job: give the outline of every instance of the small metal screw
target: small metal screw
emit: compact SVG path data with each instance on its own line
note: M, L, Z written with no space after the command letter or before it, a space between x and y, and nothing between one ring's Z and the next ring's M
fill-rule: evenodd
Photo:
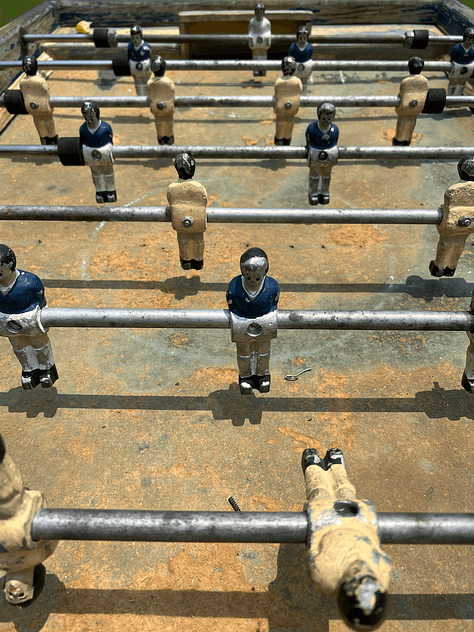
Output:
M35 101L31 101L30 103L30 107L33 109L37 109L39 106L37 102Z
M287 110L291 109L292 105L292 103L290 102L286 102L284 106Z
M409 105L412 107L416 107L418 105L418 101L415 99L411 101L410 101Z
M241 510L234 498L231 495L228 499L228 501L231 506L234 510L235 511L241 511Z
M191 217L187 216L182 219L182 223L185 228L187 228L191 227L194 223L194 221Z
M458 225L463 227L467 227L471 225L474 219L467 216L464 216L458 219Z
M158 101L157 104L156 103L158 109L161 110L166 109L166 104L164 102Z

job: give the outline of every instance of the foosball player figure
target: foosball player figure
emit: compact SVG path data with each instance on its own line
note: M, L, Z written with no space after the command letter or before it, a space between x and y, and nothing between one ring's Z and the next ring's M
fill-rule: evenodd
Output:
M147 96L147 83L151 73L150 68L151 48L148 43L143 40L142 35L142 30L139 25L135 25L130 29L130 33L132 41L128 43L128 55L130 70L134 80L137 96Z
M275 94L274 112L276 115L276 132L274 141L275 145L290 145L294 123L294 118L298 111L302 89L302 84L300 79L294 75L296 68L296 61L291 57L285 57L282 61L281 65L283 76L277 79L274 86Z
M271 340L277 336L277 308L280 292L277 281L267 275L269 266L267 254L261 248L250 248L240 258L241 275L232 279L228 287L226 297L231 319L232 340L237 345L237 360L239 371L239 384L241 394L249 395L255 389L262 393L269 392L271 379L269 367Z
M14 252L7 246L0 243L0 335L9 338L13 351L22 367L21 380L22 387L26 390L34 389L39 383L44 388L50 388L58 378L58 374L53 358L51 343L47 334L39 319L40 311L46 304L43 284L36 274L16 269L16 258Z
M150 109L155 119L155 124L157 132L157 140L160 145L174 145L173 121L174 111L175 86L172 80L164 76L166 68L166 61L160 56L155 56L151 62L151 69L155 76L148 79L147 88Z
M310 124L306 131L306 143L308 151L309 183L308 197L309 205L328 204L330 200L329 189L332 169L338 159L338 149L337 145L339 136L338 127L332 123L336 114L336 110L333 104L325 102L320 104L317 111L318 121Z
M254 6L255 17L250 20L248 32L249 42L249 46L252 52L252 60L267 60L267 51L271 45L271 25L269 20L264 16L265 12L264 4L259 3ZM253 76L255 77L267 75L265 70L253 70Z
M450 55L452 64L451 69L448 73L449 82L448 89L448 96L462 96L466 82L472 76L474 69L474 28L470 27L464 31L462 43L456 44L452 50Z
M297 29L297 40L290 47L288 55L294 58L297 64L296 75L302 82L305 87L307 83L312 83L312 62L313 48L308 41L309 35L309 30L306 26L302 26Z
M309 448L303 451L302 464L306 485L307 504L305 508L308 516L309 535L308 540L308 566L312 583L315 589L337 597L339 609L346 624L353 630L373 630L380 626L384 618L392 564L389 556L381 549L377 531L377 516L371 501L357 499L355 488L348 478L342 451L337 449L329 449L322 460L315 449Z
M27 605L37 598L45 584L46 572L42 564L56 549L58 542L51 540L33 540L31 532L32 521L37 511L44 506L44 497L40 491L31 491L23 486L21 474L6 451L4 442L0 434L0 571L6 572L3 589L6 601L11 604L19 606Z
M80 128L80 142L85 164L90 167L96 191L96 202L101 203L112 203L117 201L113 162L113 130L109 124L100 120L100 109L95 101L85 101L80 109L85 121Z
M203 185L193 179L196 165L194 158L191 153L183 153L176 156L174 164L179 177L177 181L168 186L167 197L171 212L172 227L177 233L181 267L186 270L199 270L203 268L204 246L203 234L207 228L207 216L206 212L207 200L207 193Z
M429 83L426 77L420 74L424 66L424 61L419 57L413 57L409 60L408 65L410 76L403 79L400 85L398 96L400 100L400 104L396 106L395 111L398 117L395 135L392 141L392 145L396 146L400 145L409 147L418 116L424 108L429 88Z
M429 269L432 276L439 277L445 276L450 277L454 275L459 259L464 249L467 237L474 232L474 155L461 159L458 163L457 167L460 178L460 182L451 186L445 191L443 204L440 208L443 214L441 222L437 226L439 238L436 257L429 265Z
M49 104L50 94L49 87L45 78L40 74L38 74L38 63L35 57L31 56L26 56L22 62L22 68L26 75L20 82L20 91L23 97L26 109L33 116L33 120L41 141L41 145L57 145L58 138L53 117L53 109Z

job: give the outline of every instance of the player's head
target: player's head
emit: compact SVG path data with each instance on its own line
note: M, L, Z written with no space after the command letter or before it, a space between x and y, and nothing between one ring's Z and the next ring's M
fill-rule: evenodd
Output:
M269 267L268 258L265 252L259 248L250 248L241 255L240 262L240 268L244 277L246 277L248 273L255 273L262 278L257 280L260 282L268 271Z
M474 28L472 27L470 27L466 29L463 34L463 42L466 42L466 40L470 40L471 46L474 42Z
M130 34L132 41L134 45L139 45L142 40L142 30L140 26L138 25L133 25L130 30Z
M154 73L156 77L163 77L165 73L166 69L166 63L162 56L156 55L158 56L153 57L151 61L151 69Z
M296 62L294 58L290 56L288 56L282 59L281 66L282 72L284 76L289 76L293 75L296 70Z
M410 58L408 62L408 68L411 75L415 75L420 74L424 66L424 60L419 57L415 56L411 58Z
M457 167L459 176L461 180L466 181L474 181L474 156L469 156L464 158L459 161Z
M374 630L380 626L384 619L387 600L387 594L378 580L370 574L357 573L355 576L349 578L342 582L339 588L337 599L338 605L342 616L347 625L352 629L358 631Z
M174 162L174 165L180 179L186 180L190 179L194 176L196 164L194 158L190 152L182 153L177 155Z
M95 123L95 118L100 121L100 110L98 104L94 101L87 101L82 104L81 108L81 112L87 123Z
M317 113L318 120L324 125L330 124L334 119L336 114L336 110L335 106L331 103L327 102L323 102L318 106Z
M308 40L309 34L309 29L305 26L300 26L297 30L296 34L297 38L297 42L300 44L306 44Z
M16 267L16 258L14 253L7 245L0 244L0 268L4 266L8 267L12 272ZM0 276L2 274L0 270Z
M265 13L265 8L263 4L264 3L257 3L254 8L255 14L257 18L258 19L262 19Z
M38 63L36 58L32 56L28 55L23 59L22 64L22 68L26 75L33 76L37 74L38 67Z

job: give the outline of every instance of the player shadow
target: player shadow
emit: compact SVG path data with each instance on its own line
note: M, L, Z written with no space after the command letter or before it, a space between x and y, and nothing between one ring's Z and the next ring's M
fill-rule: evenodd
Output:
M193 618L212 618L219 620L260 619L266 619L271 632L287 632L291 630L302 632L329 632L331 621L340 620L335 598L316 591L312 587L306 568L306 550L303 544L281 544L278 552L276 577L268 586L267 591L165 589L76 589L67 587L55 575L47 573L44 591L28 608L19 608L5 604L0 610L0 623L12 623L17 632L41 632L51 614L80 615L135 615L189 618L190 625ZM474 620L474 594L390 594L387 609L387 621Z
M455 421L466 419L474 420L474 395L468 393L459 385L459 389L445 390L435 381L431 390L418 392L412 397L282 397L271 395L261 395L255 392L248 396L241 395L238 384L234 382L224 389L214 391L205 396L161 395L111 395L68 393L58 393L56 387L45 389L37 388L33 391L24 391L20 386L0 394L0 407L6 407L10 413L24 413L28 419L43 415L46 419L54 417L59 409L183 411L201 413L210 412L213 421L229 422L236 427L243 426L247 419L252 426L262 423L263 413L298 412L302 414L335 413L421 413L429 419ZM274 391L278 388L277 379L274 375ZM459 382L462 373L460 369Z

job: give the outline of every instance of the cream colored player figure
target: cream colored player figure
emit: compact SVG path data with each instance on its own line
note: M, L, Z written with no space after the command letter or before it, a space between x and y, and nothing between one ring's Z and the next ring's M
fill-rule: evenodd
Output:
M450 54L451 62L451 68L448 74L449 81L448 90L448 96L462 96L466 82L472 77L474 70L474 28L470 27L465 30L463 34L463 42L455 45Z
M277 79L274 86L275 94L274 112L276 115L276 131L274 141L275 145L290 145L294 123L294 118L298 112L302 87L302 83L300 79L294 75L296 68L296 62L293 58L288 56L283 59L281 65L283 76Z
M189 153L183 153L176 156L174 164L179 177L177 181L168 185L167 198L171 209L172 227L177 233L181 267L186 270L199 270L203 268L204 248L203 234L207 228L207 216L206 212L207 200L207 194L203 185L193 179L196 164L193 156Z
M38 74L38 61L32 56L26 56L22 62L22 68L26 75L20 82L20 89L28 113L32 115L34 123L40 137L41 145L57 145L58 140L53 117L53 109L49 104L50 94L49 87L45 78Z
M474 155L460 160L457 165L460 181L447 189L444 196L444 203L440 208L443 213L441 223L437 225L439 236L436 258L429 265L429 269L432 276L439 277L446 276L450 277L454 275L459 259L464 249L467 237L474 232Z
M0 571L6 571L4 587L5 598L10 604L19 605L24 605L36 598L40 593L45 583L45 569L42 564L56 549L58 542L51 540L44 540L34 541L31 534L31 527L34 516L39 509L45 506L43 494L37 491L30 491L23 486L21 474L6 451L4 442L0 434Z
M347 476L343 454L340 449L329 449L322 460L315 449L310 448L303 451L302 466L305 478L307 501L306 508L309 526L308 549L308 567L314 588L328 594L337 596L338 606L347 625L356 630L374 630L383 622L392 566L390 557L381 549L377 531L377 516L371 501L357 499L355 488Z
M249 46L252 52L252 60L267 60L267 51L271 45L271 25L269 20L265 17L264 18L265 10L263 3L259 3L254 6L255 17L250 20L248 32L249 40ZM253 75L254 77L266 75L266 70L254 70Z
M419 57L413 57L409 60L408 65L410 76L403 79L400 85L399 92L400 103L396 106L395 111L398 116L395 135L392 141L392 145L409 146L416 123L418 115L421 114L424 108L429 88L429 83L426 77L420 74L424 66L424 61Z
M155 124L157 132L157 140L160 145L174 145L174 139L173 124L174 108L175 86L172 80L164 76L166 68L166 61L160 56L155 56L151 62L151 69L155 76L150 78L147 84L147 91L150 109L155 118Z

